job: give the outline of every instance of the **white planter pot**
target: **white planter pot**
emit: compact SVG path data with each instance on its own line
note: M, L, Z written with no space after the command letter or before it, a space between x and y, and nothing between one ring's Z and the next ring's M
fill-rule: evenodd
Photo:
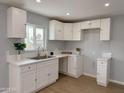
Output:
M22 59L22 55L20 54L21 55L16 55L16 58L18 61Z

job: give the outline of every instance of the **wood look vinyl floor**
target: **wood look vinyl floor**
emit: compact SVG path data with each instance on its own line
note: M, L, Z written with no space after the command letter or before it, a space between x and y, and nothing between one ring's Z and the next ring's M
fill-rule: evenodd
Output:
M109 85L107 88L100 86L99 87L96 83L96 80L93 78L85 76L81 76L79 79L75 79L64 75L61 75L59 80L57 82L46 88L45 88L38 92L36 93L124 93L124 86L122 86L115 84L112 83L110 84Z

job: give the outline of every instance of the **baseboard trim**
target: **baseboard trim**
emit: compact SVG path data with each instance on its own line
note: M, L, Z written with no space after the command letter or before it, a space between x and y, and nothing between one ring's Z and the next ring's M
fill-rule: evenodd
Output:
M6 90L1 92L0 93L12 93L8 90Z
M109 81L116 84L123 85L124 87L124 82L119 81L115 80L111 80ZM92 74L87 73L83 73L83 75L88 76L94 78L96 78L96 76Z
M124 87L124 82L119 81L115 80L110 80L110 82L115 83L121 85L123 85Z
M91 77L96 78L96 76L92 74L87 73L83 73L83 75Z

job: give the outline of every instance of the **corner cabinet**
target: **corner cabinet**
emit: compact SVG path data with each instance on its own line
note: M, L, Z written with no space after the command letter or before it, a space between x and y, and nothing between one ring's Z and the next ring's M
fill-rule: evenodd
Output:
M77 40L77 41L81 40L81 28L80 23L63 23L59 21L53 20L49 22L49 40L58 40L69 41L73 41Z
M10 38L25 38L26 36L26 29L27 15L26 11L24 10L19 9L14 7L10 7L7 11L7 37Z
M51 59L51 60L35 63L21 66L17 66L12 64L9 64L9 86L11 90L11 93L34 93L39 90L55 82L58 78L58 59Z
M49 40L64 40L64 24L61 22L54 20L53 20L49 22Z
M104 18L106 19L101 19L101 23L100 36L100 40L107 41L105 40L110 40L110 32L111 28L110 30L111 24L111 19L109 18Z

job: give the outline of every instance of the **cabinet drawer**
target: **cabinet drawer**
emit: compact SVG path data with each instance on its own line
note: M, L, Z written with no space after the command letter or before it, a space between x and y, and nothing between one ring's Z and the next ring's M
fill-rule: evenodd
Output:
M102 65L107 66L107 62L101 61L97 62L98 67L100 65Z
M36 64L31 64L27 65L21 67L21 72L24 72L22 73L27 72L37 69L36 68Z
M58 59L53 59L55 60L50 60L38 63L37 66L37 68L40 68L47 65L52 64L58 64Z

